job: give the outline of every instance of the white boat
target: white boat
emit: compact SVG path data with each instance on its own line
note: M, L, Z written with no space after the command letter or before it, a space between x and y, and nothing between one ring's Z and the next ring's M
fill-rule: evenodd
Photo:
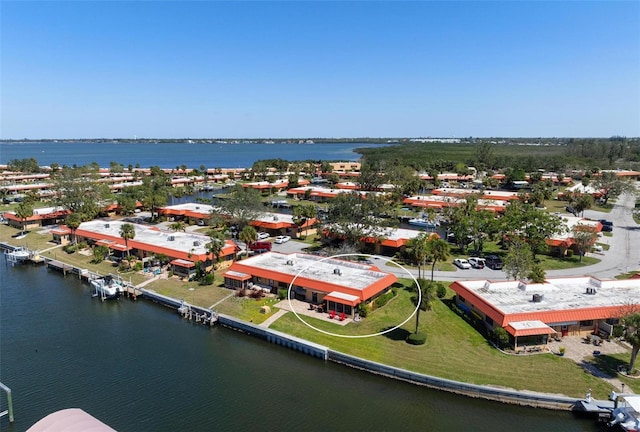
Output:
M625 432L638 432L640 429L640 395L617 395L616 406L612 412L612 420L607 424L610 426L617 426Z
M425 228L435 228L439 227L440 223L436 221L432 221L424 218L414 218L408 220L408 224Z
M6 252L9 261L14 262L20 262L28 260L30 258L31 254L30 250L26 248L22 247L18 247L12 251Z
M109 275L102 278L96 279L91 279L90 282L95 291L93 295L95 297L99 297L103 299L115 298L120 296L120 295L124 290L123 284L112 276Z

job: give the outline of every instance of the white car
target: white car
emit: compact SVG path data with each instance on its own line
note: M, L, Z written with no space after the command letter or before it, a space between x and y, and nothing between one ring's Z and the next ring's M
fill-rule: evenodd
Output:
M277 244L281 244L289 241L292 238L289 236L277 236L275 239L275 243Z
M453 264L460 268L461 269L471 269L471 264L465 259L459 258L457 258L453 260Z
M476 257L472 257L468 259L469 264L474 268L479 269L481 269L485 267L485 259Z
M258 232L257 235L257 239L260 240L264 240L269 238L271 236L268 233L264 232Z

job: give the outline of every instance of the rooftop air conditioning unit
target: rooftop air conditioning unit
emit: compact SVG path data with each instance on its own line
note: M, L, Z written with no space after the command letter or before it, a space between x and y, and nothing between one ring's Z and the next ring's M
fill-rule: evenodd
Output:
M595 295L597 293L597 289L594 287L587 287L586 292L586 294L591 295Z
M105 223L107 224L104 224L105 229L106 228L110 228L110 224L109 223Z
M194 241L193 244L193 246L200 246L201 242L200 244L200 241Z
M172 235L168 237L168 241L173 241L175 240L175 236Z
M291 260L287 260L286 264L291 266L293 265L293 261Z
M335 268L333 271L333 273L337 275L341 275L341 270L339 268Z
M541 302L543 298L543 295L541 294L533 294L533 296L532 301L538 303L536 302Z

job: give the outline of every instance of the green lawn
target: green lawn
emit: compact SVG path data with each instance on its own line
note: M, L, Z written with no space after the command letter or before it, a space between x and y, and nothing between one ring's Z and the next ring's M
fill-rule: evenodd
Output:
M263 298L258 300L245 297L241 298L235 296L226 300L217 306L215 311L225 314L256 324L260 324L279 310L272 305L280 301L274 297ZM270 312L265 314L261 312L261 306L270 306ZM226 290L230 293L232 291Z
M299 321L292 313L288 313L273 324L271 328L324 345L336 350L375 361L435 376L471 383L562 394L578 397L584 395L585 389L591 388L597 398L605 398L612 389L607 383L586 373L573 361L550 354L519 356L503 354L489 345L484 337L453 312L442 301L436 301L433 311L420 313L420 331L427 334L427 344L413 347L405 342L406 336L415 329L415 317L400 328L386 335L358 339L329 336L315 331ZM398 324L412 312L413 308L409 293L401 289L396 299L361 322L342 327L331 323L312 320L311 324L321 329L341 334L361 334L365 332L378 332Z

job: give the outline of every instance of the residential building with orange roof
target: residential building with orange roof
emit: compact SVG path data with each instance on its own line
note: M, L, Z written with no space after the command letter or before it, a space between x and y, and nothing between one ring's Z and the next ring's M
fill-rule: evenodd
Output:
M290 214L264 212L248 223L259 230L267 232L272 235L277 235L286 234L298 237L299 232L304 232L304 235L308 235L316 232L313 226L318 222L317 218L311 218L306 220L302 225L298 226L294 221L294 216Z
M34 209L32 215L24 219L19 218L14 211L4 212L3 217L8 220L8 224L16 228L24 230L44 226L55 225L61 223L71 211L59 206L57 207L47 207Z
M186 232L180 232L162 231L155 226L132 224L135 230L135 237L127 241L129 251L141 259L156 255L165 255L173 260L171 263L175 273L180 274L184 271L188 276L191 269L195 267L195 262L200 261L207 267L212 265L211 254L207 252L206 246L211 240L208 236L204 235ZM120 229L125 222L119 221L109 221L95 220L82 223L75 232L78 239L84 239L91 245L103 245L114 251L121 256L128 250L124 239L120 235ZM234 260L239 249L233 241L226 240L219 257L222 262Z
M460 309L484 324L488 330L498 327L505 328L515 349L524 345L531 346L545 346L552 335L588 335L595 332L607 337L612 334L614 325L624 316L640 307L640 279L618 280L603 280L590 276L549 278L543 283L529 283L521 281L492 281L488 280L458 281L451 284L450 288L456 292L455 302Z
M176 220L183 220L190 224L201 224L200 220L204 222L210 219L212 212L218 212L219 208L207 204L197 203L184 203L176 205L166 206L159 209L158 213L169 218L173 218Z
M368 303L389 289L398 280L395 275L382 271L374 265L298 253L288 254L268 252L235 263L223 274L225 286L232 289L251 288L263 288L275 293L279 290L286 290L292 283L291 297L317 305L323 303L325 311L333 311L353 317L359 304Z
M564 231L546 240L547 245L549 246L552 253L562 256L565 256L567 249L573 249L576 253L575 247L574 230L576 226L581 225L587 226L593 228L594 231L599 232L602 230L602 224L598 221L591 220L579 217L567 216L563 216Z
M431 208L439 210L449 207L461 205L464 201L464 197L437 195L422 195L404 198L403 203L420 208ZM508 204L508 201L495 199L478 199L477 210L487 210L495 212L503 212Z

